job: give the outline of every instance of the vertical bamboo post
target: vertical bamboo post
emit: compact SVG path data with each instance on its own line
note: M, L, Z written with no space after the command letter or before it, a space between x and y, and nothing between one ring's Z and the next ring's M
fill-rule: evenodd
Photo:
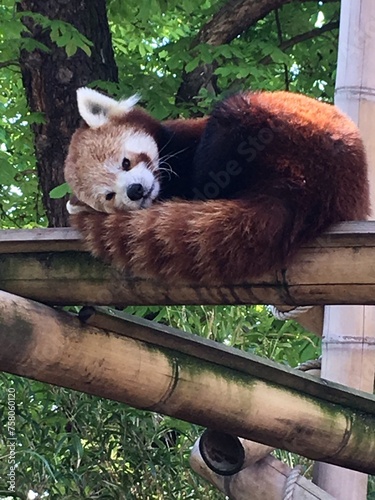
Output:
M375 217L375 61L375 0L342 0L341 7L338 66L335 103L355 121L361 130L368 156L371 197L372 201L372 218ZM374 386L375 356L375 306L330 306L325 308L323 339L322 377L331 380L372 393ZM336 498L343 500L365 500L367 493L367 475L326 464L319 464L317 472L317 484Z

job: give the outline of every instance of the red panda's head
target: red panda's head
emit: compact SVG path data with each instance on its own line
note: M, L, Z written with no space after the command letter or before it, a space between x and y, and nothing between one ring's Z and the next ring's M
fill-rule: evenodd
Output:
M125 100L117 101L91 89L81 87L77 92L78 110L86 125L78 129L73 135L65 165L65 179L79 200L97 211L112 213L119 210L131 210L149 207L159 194L160 186L158 179L159 155L156 139L158 122L154 120L141 109L134 107L138 100L137 95ZM71 214L75 211L71 205Z

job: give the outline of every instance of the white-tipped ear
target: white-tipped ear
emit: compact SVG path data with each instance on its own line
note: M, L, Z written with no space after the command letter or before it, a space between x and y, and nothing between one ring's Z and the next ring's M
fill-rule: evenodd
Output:
M83 87L77 90L77 100L79 113L89 127L96 128L104 124L108 121L110 109L117 105L117 102L113 99L106 96L92 89Z
M134 95L124 100L119 101L117 104L116 108L111 111L111 116L116 115L123 114L128 112L138 103L141 98L142 97L138 94L134 94Z
M135 95L125 100L119 101L119 102L96 91L85 87L77 89L77 100L79 113L85 122L92 128L97 128L108 122L111 116L120 116L125 114L130 111L139 100L139 96Z

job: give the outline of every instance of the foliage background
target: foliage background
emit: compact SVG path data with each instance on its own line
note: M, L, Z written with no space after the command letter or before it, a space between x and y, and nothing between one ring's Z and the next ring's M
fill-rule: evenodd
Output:
M333 99L337 54L339 1L276 2L280 8L273 10L231 40L218 44L200 43L202 33L211 18L226 6L224 1L108 0L107 7L120 83L99 81L91 83L119 97L141 91L143 104L158 118L194 115L209 111L214 101L226 94L243 88L298 91L329 101ZM201 481L188 469L189 450L201 430L195 426L170 418L133 409L117 403L3 373L0 377L0 399L6 401L8 387L15 387L17 407L17 489L19 498L28 498L99 499L215 499L224 497ZM46 116L28 110L19 64L19 50L45 51L52 50L30 38L21 37L23 26L14 0L3 0L0 9L0 224L3 228L46 226L48 222L42 201L34 154L34 139L30 125L44 122ZM295 324L274 319L264 307L198 307L129 307L127 311L158 321L294 366L319 355L320 342ZM64 48L69 58L81 50L90 55L92 43L70 25L33 14L34 18L50 36L55 46ZM0 406L0 498L6 498L7 451L5 429L7 417L6 406ZM193 98L187 101L181 98L181 88L196 69L203 69L208 78ZM311 470L308 462L290 454L278 453L291 464L301 461ZM59 188L55 195L64 195L64 188ZM375 493L370 490L368 498L375 498Z

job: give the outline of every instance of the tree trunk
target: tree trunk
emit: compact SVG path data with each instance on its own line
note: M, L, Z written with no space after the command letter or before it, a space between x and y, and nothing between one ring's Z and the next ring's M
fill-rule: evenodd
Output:
M107 17L105 0L83 0L71 2L67 0L22 0L16 5L20 12L30 11L41 14L52 20L60 20L71 24L82 34L93 42L92 53L90 57L79 48L73 56L68 57L64 48L57 47L51 40L49 30L44 29L30 17L25 16L22 21L29 31L24 32L23 37L30 37L52 49L48 52L38 49L32 51L22 50L20 56L22 76L30 111L43 113L45 122L32 125L35 136L35 149L40 186L43 194L43 201L50 226L67 226L67 213L65 207L65 199L54 200L49 197L50 190L64 182L63 166L71 135L79 123L75 92L77 88L96 80L118 81L118 75L113 53Z

